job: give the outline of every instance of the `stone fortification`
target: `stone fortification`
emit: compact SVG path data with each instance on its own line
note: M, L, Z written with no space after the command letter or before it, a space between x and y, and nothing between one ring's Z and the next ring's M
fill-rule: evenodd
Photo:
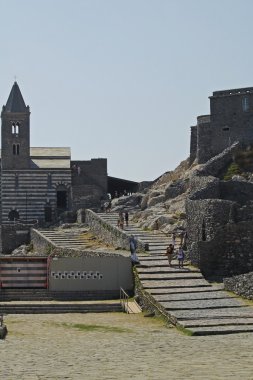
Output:
M231 291L243 297L248 299L253 300L253 286L252 288L253 280L253 272L250 272L250 273L234 276L227 278L224 279L224 286L226 290Z
M252 128L253 112L252 103L253 105L253 87L244 88L222 91L215 91L210 98L210 115L199 116L197 119L197 125L191 128L191 136L190 159L191 163L195 160L199 163L204 163L221 152L228 147L232 145L235 141L239 141L243 147L253 143L253 132Z
M253 183L241 181L222 181L217 178L207 177L200 177L199 179L202 184L201 189L191 193L186 202L186 206L188 233L191 259L194 264L200 267L202 273L209 276L216 275L222 276L247 272L253 269L253 243L250 237L253 231L252 225L253 211Z

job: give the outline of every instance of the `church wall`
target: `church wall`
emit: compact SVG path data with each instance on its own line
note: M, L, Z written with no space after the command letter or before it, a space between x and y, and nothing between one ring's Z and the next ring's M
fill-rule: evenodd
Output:
M95 208L100 207L100 199L107 194L107 159L99 158L97 159L93 159L86 161L71 161L72 183L72 208L76 210L80 208Z
M57 195L56 190L58 185L63 184L69 189L71 185L71 175L70 170L53 170L49 171L39 170L25 170L23 171L2 171L1 183L2 191L2 223L6 223L9 222L8 215L11 210L17 210L19 214L19 218L24 221L36 219L43 222L45 217L45 212L44 208L47 203L51 205L52 210L56 210ZM48 180L48 174L51 173L51 181Z

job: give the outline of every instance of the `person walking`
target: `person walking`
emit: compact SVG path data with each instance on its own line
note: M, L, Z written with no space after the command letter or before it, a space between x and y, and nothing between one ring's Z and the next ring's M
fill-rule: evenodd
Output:
M184 256L184 252L182 246L180 245L178 249L178 251L177 255L179 268L183 268Z
M173 247L175 247L176 239L176 234L174 231L172 234L172 243Z
M171 264L172 260L174 251L174 247L173 244L169 244L169 245L166 250L166 255L168 259L169 266L171 267L173 265Z
M137 248L137 241L134 236L135 235L131 235L129 242L130 244L131 260L133 265L139 264L139 260L136 252Z
M117 224L119 228L123 229L124 227L124 216L122 211L120 211L119 214L118 222Z
M129 217L129 213L126 211L124 215L125 215L125 221L127 227L128 225Z

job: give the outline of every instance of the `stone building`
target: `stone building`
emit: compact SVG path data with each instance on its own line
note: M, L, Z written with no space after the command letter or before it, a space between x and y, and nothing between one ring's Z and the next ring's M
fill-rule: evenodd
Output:
M11 90L8 100L1 113L2 122L1 131L1 224L7 224L15 220L26 222L37 221L42 224L55 221L60 213L67 210L75 210L82 207L99 205L100 197L107 193L107 159L93 159L89 161L71 161L71 150L67 147L44 148L30 146L30 108L25 103L17 83L15 82Z
M221 152L236 141L239 141L243 145L248 145L253 143L253 87L213 92L213 94L210 98L210 115L205 115L197 117L197 125L191 128L190 162L196 160L199 164L204 163Z
M2 109L1 117L2 121L1 128L1 158L0 181L1 191L0 200L1 244L0 251L9 252L22 243L29 241L29 229L25 225L37 224L44 225L56 222L61 214L66 211L76 211L81 208L99 209L101 205L101 199L105 199L109 190L113 195L116 190L119 194L125 190L130 193L137 191L139 183L107 176L107 158L99 158L77 161L71 160L71 149L67 147L30 147L30 108L25 103L17 82L15 82L11 90L6 104Z

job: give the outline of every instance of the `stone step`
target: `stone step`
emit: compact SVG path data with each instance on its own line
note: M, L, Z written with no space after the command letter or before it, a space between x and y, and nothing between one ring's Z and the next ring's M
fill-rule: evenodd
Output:
M192 279L188 280L159 280L142 280L142 284L144 288L179 288L184 289L182 288L197 287L211 287L211 285L207 283L204 279L194 280L196 279L190 280Z
M160 302L169 301L188 301L193 300L191 301L198 300L221 299L223 300L232 298L225 293L226 292L220 291L205 291L205 288L203 291L197 292L185 293L179 292L181 293L174 293L170 294L166 293L162 294L154 294L155 299Z
M191 327L190 330L192 334L192 335L196 336L213 335L220 335L233 334L246 333L253 332L253 326L249 325L239 325L223 326L217 325L219 326L203 327Z
M173 314L180 322L180 319L184 320L209 319L220 318L218 319L225 318L230 318L234 317L239 318L253 318L253 314L252 309L251 307L241 307L231 308L227 307L229 308L204 309L184 310L173 310Z
M1 306L1 314L31 314L58 313L88 313L95 312L93 313L108 312L118 312L122 311L120 303L115 303L105 304L107 303L95 304L92 303L88 304L67 303L61 304L44 304L46 303L34 304L29 303L27 304L6 304L2 303Z
M209 286L187 287L186 287L182 289L181 287L175 288L169 288L171 287L165 288L147 288L146 291L155 297L157 295L176 294L174 295L183 294L181 295L186 296L189 294L198 294L202 292L211 294L214 290L212 286L210 284ZM223 286L221 286L220 291L224 290L223 289ZM217 286L215 290L216 291L218 291Z
M164 301L160 301L161 305L167 309L168 310L192 310L196 309L201 310L214 309L235 308L239 308L244 307L243 303L233 298L228 298L224 299L208 299L194 300L190 300Z
M184 320L180 320L180 325L181 325L186 328L199 327L204 327L227 326L248 325L253 325L253 318L224 318L218 319L220 318L217 318L213 319L204 319L188 320L190 321Z
M186 275L191 275L195 274L196 279L198 277L199 277L203 278L202 274L197 270L192 271L187 268L179 268L169 267L168 265L163 267L159 266L146 267L146 266L139 268L138 271L139 275L150 274L157 274L155 275L162 274L185 274L186 278L188 276Z
M171 243L171 236L166 236L159 231L143 231L131 221L129 226L124 228L126 233L135 235L141 241L149 245L149 251L145 254L139 254L140 266L136 267L139 278L145 291L151 295L167 312L173 322L187 329L194 335L228 334L253 331L253 308L248 306L242 301L235 297L232 297L224 291L223 284L212 285L205 280L198 269L193 268L187 265L182 269L177 268L176 251L172 262L173 266L169 267L167 258L165 254L167 246ZM111 215L107 217L108 223L117 223L118 214ZM176 238L176 249L180 242L180 238Z
M158 263L155 265L149 266L147 262L143 262L142 260L138 260L140 261L140 265L139 267L143 273L149 273L149 271L152 273L159 272L160 269L164 271L173 272L178 272L182 269L178 267L179 266L173 264L172 267L169 267L168 262L162 263ZM184 266L183 270L187 270L188 269L190 271L188 267L187 262ZM191 272L194 273L200 273L200 271L196 269L195 271L195 269ZM144 271L145 270L147 271Z
M199 273L187 273L179 272L181 273L170 272L166 272L164 273L151 273L145 274L140 273L139 276L140 279L144 281L146 280L150 280L150 281L154 280L159 281L159 280L164 281L166 280L171 281L171 285L173 286L173 281L176 280L192 280L201 279L202 281L202 275Z

